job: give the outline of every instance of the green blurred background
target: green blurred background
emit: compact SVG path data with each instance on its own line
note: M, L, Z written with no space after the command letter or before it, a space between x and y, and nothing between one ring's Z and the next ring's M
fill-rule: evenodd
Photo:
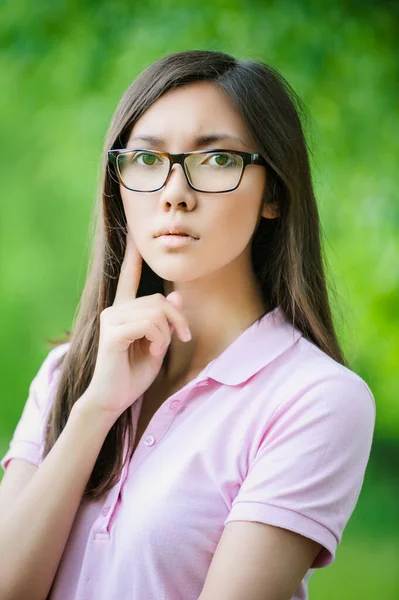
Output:
M240 58L260 59L279 69L303 99L311 113L305 129L310 145L314 181L321 215L325 252L336 291L331 297L339 333L352 369L365 379L373 391L377 405L377 420L373 448L362 491L355 511L346 528L333 566L315 572L309 586L311 599L399 599L399 517L397 508L399 441L399 385L397 376L399 360L399 204L398 200L399 108L399 11L397 2L334 2L287 0L276 2L204 0L199 4L172 0L152 2L36 0L2 2L0 10L0 104L2 213L1 224L1 332L3 393L0 417L0 453L4 456L27 397L29 385L49 349L44 338L56 338L70 327L85 277L88 256L91 213L95 199L103 139L111 117L122 93L145 66L164 55L187 49L223 50Z

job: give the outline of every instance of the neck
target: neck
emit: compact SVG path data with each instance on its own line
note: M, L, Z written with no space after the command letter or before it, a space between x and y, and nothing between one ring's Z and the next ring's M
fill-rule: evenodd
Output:
M176 288L183 295L183 311L187 318L192 335L192 339L188 342L182 342L174 330L168 351L164 359L164 364L160 375L168 385L174 386L176 382L189 381L196 377L209 363L220 355L231 343L268 310L263 300L260 287L255 278L251 278L246 284L236 288L238 293L232 294L230 288L221 284L216 288L211 286L199 293L198 289ZM167 285L166 295L174 289Z

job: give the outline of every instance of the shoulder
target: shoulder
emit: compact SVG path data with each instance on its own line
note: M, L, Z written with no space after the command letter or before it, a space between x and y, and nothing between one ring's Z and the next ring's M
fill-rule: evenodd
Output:
M364 379L360 377L357 373L348 367L336 361L319 348L313 343L302 336L298 343L298 351L300 354L300 359L299 364L302 368L304 377L307 381L308 385L319 383L320 385L324 382L326 384L330 381L335 383L335 385L342 385L354 391L361 391L363 396L368 397L375 406L374 398L370 388Z
M302 336L297 341L286 355L281 365L279 397L275 412L296 411L311 412L316 414L334 417L334 413L355 420L359 418L374 424L376 413L376 404L372 391L366 382L359 375L349 368L337 362L314 344Z

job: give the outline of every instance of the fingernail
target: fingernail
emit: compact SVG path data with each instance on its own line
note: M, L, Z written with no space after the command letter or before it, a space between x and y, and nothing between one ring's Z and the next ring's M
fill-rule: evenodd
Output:
M185 341L187 341L191 340L192 336L189 328L186 328L184 331L184 337Z

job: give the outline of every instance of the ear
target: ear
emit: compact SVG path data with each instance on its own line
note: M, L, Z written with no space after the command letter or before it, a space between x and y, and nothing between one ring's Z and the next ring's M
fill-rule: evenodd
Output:
M279 208L277 204L275 203L265 202L262 213L262 217L269 219L272 219L277 218L280 214Z

